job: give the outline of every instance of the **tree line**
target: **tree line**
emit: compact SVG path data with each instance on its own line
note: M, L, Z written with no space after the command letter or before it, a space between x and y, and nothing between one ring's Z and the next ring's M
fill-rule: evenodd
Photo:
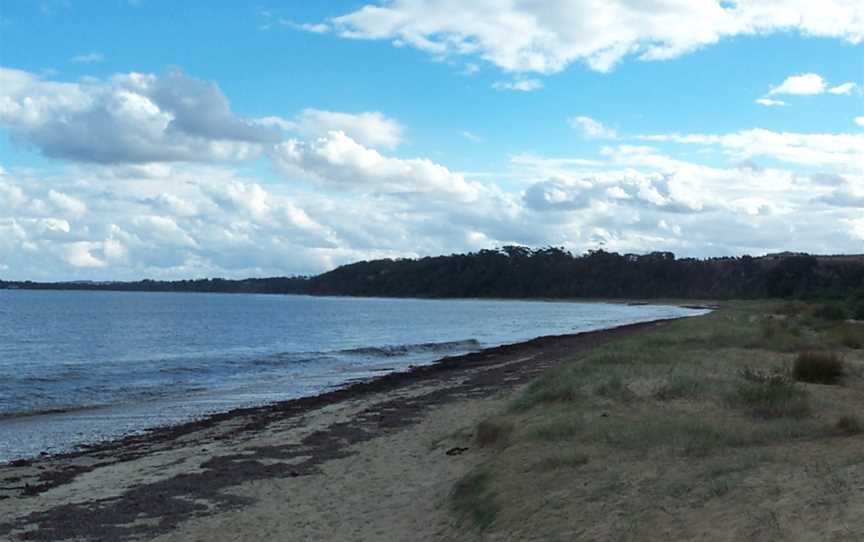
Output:
M62 282L52 283L0 281L0 288L252 293L403 297L558 298L625 298L636 299L673 298L686 299L823 298L846 299L864 290L864 256L817 256L795 253L785 253L760 257L678 258L668 251L639 255L593 250L578 256L558 247L534 248L507 246L499 249L414 259L384 259L352 263L315 276L257 278L238 280L220 278L170 281L145 280L132 282Z

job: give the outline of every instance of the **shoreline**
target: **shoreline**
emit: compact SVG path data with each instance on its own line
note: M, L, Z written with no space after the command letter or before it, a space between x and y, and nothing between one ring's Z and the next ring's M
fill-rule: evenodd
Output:
M348 381L344 384L318 394L277 401L261 405L233 408L225 411L205 414L199 418L172 424L152 426L137 433L81 445L75 450L53 453L42 452L37 456L15 459L0 463L0 468L9 467L28 466L42 460L72 459L90 453L114 450L148 441L167 441L238 417L285 412L293 413L300 409L313 409L368 394L384 392L420 379L430 378L439 373L463 369L472 364L477 364L490 357L505 355L527 348L541 348L551 342L619 330L638 328L689 316L671 318L661 318L649 321L569 334L539 336L528 340L480 349L473 352L443 357L426 364L409 366L404 370L396 370L357 381ZM48 414L61 414L80 410L71 408L31 414L37 416ZM706 306L679 306L683 308L713 310ZM10 417L17 420L31 415ZM86 410L105 408L101 406L88 408Z
M0 537L33 528L45 540L92 539L109 527L125 532L132 512L150 517L156 524L141 528L147 535L166 534L203 511L196 506L189 508L188 499L207 501L208 514L219 514L249 503L226 494L229 489L272 480L294 480L319 475L328 462L350 456L355 447L413 426L432 410L504 393L531 380L543 371L579 353L637 331L662 325L678 318L669 318L574 334L548 336L444 358L432 364L415 367L408 371L389 373L316 395L209 415L199 420L155 428L144 433L93 444L77 451L14 461L0 467L0 517L9 517L7 523L0 522ZM111 540L139 539L130 531ZM83 527L71 524L73 517L81 519ZM154 471L152 463L163 465Z
M56 443L47 441L40 446L21 447L18 454L11 453L0 461L0 466L25 463L44 457L73 455L90 450L111 447L116 443L129 439L149 438L166 432L172 434L188 426L195 427L206 426L214 420L224 419L235 414L250 413L257 409L266 409L283 403L304 400L317 404L312 398L319 396L328 396L333 392L346 392L350 394L355 384L373 383L392 373L415 374L421 367L433 367L445 362L453 363L470 354L477 354L507 346L516 348L533 341L551 338L557 335L542 335L536 337L496 346L487 347L461 354L453 354L404 364L394 368L381 369L382 374L364 375L358 379L351 378L324 388L312 395L280 399L254 404L225 405L221 408L204 408L196 412L191 410L186 415L164 417L159 415L159 403L154 403L154 417L150 423L139 423L122 431L104 431L102 436L91 439L72 439ZM32 424L38 424L41 417L59 416L62 421L64 416L80 412L95 412L95 416L110 416L115 412L131 412L133 416L141 417L147 406L143 403L125 403L61 407L31 412L19 412L6 416L0 415L0 422L9 421L17 422L30 420ZM611 302L607 300L578 301L547 299L535 299L534 302L562 302L611 304L641 306L655 304L636 300ZM708 305L684 305L680 302L657 305L668 307L673 306L693 310L711 310L716 307ZM57 433L57 429L49 426L47 434ZM180 399L165 398L169 404ZM562 336L578 334L565 332ZM70 436L76 428L69 428ZM661 319L670 315L657 316Z

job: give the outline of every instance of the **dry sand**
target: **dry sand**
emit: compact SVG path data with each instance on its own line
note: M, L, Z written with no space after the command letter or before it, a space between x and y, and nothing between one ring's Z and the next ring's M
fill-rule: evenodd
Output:
M478 421L499 409L516 389L542 371L586 349L634 331L661 324L649 323L569 336L550 337L452 358L407 373L393 374L326 394L259 408L238 410L199 421L93 447L85 452L0 466L0 540L160 540L164 541L317 540L451 540L475 537L457 524L447 508L447 497L457 479L493 452L473 446L472 430Z

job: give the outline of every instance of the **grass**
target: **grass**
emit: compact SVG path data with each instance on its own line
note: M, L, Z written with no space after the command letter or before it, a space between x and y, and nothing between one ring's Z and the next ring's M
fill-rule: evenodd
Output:
M783 417L802 418L811 413L811 407L807 391L793 382L783 378L770 378L763 381L746 380L739 383L732 393L728 396L730 404L749 410L754 415L761 418L774 418Z
M615 399L621 401L627 401L632 399L634 395L627 386L620 374L613 374L612 376L604 380L596 386L594 392L598 395L603 397Z
M544 457L532 464L531 469L535 471L545 472L574 469L586 465L589 461L589 457L585 454L581 452L573 450L560 452Z
M654 393L655 398L665 401L697 397L705 391L706 387L706 383L704 377L701 381L696 375L678 372L671 375L664 382Z
M857 350L864 349L864 325L857 323L851 323L843 322L833 326L826 331L829 339L834 345Z
M495 449L478 469L460 482L451 497L454 512L483 531L520 530L523 521L541 521L530 514L552 514L550 495L566 495L564 509L585 508L576 518L606 513L607 507L633 506L625 512L636 518L652 506L650 494L689 507L688 499L715 501L740 497L741 488L754 488L746 480L792 456L784 450L792 443L808 444L864 434L864 421L850 413L864 408L864 394L847 393L857 388L864 392L864 354L858 350L864 342L864 325L835 320L830 312L806 303L735 302L707 316L674 321L603 345L548 370L520 391L502 412L478 423L474 433L477 445ZM563 539L582 528L559 532ZM647 486L634 486L633 479L642 479ZM844 387L813 385L843 382ZM763 483L766 492L778 484Z

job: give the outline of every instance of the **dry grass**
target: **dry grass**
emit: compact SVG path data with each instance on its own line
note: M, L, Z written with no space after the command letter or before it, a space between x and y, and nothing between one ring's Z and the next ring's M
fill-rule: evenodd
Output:
M475 436L475 440L479 446L483 447L496 446L505 446L513 431L514 427L512 420L500 417L486 419L480 422L477 426Z
M861 419L846 413L864 410L864 382L852 366L864 366L864 356L849 348L846 352L844 387L815 385L801 377L798 352L838 348L837 323L814 317L813 307L803 304L733 303L706 317L680 320L600 348L545 373L518 394L507 409L476 426L477 442L497 450L469 476L451 501L459 518L471 517L473 524L495 539L571 539L575 538L621 540L710 539L713 531L717 538L753 539L818 538L826 525L801 512L815 499L835 507L818 509L836 522L851 521L849 532L864 538L864 525L857 523L853 493L837 493L837 484L817 490L811 488L827 479L806 465L818 458L840 480L864 461L857 440L864 430ZM820 381L833 372L807 354L805 363ZM768 507L781 494L801 509L777 510ZM485 496L484 504L465 497L465 492Z

